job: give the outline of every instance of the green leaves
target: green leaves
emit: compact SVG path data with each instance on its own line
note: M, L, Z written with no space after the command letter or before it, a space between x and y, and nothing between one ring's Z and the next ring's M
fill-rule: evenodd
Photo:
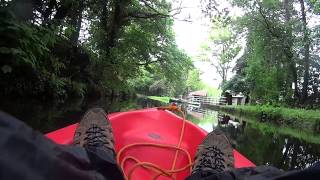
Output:
M19 91L20 95L31 94L36 95L41 93L56 98L65 98L72 93L83 97L87 93L94 93L107 94L111 92L124 92L128 93L147 90L155 82L161 82L166 90L161 93L171 94L184 93L186 89L186 78L189 70L192 66L191 59L177 47L174 39L173 20L170 16L171 8L171 3L163 0L105 1L82 1L69 0L65 1L40 1L31 6L33 17L29 20L18 20L12 16L9 9L0 9L0 56L8 66L12 67L11 76L0 76L0 85L13 93L13 89L17 84L22 87ZM4 72L8 75L8 68L3 68L0 73ZM10 78L18 79L17 83Z
M315 96L318 92L319 85L313 80L318 78L309 78L308 82L313 84L312 89L310 84L307 88L302 88L304 83L304 74L309 71L313 75L313 70L317 69L315 64L311 69L305 65L309 56L319 60L318 22L315 21L317 17L317 7L320 1L310 0L298 1L282 0L266 0L254 1L232 0L233 4L243 9L246 13L236 25L237 29L236 33L246 32L246 50L243 56L236 66L238 74L227 83L225 87L233 90L236 92L243 91L249 94L253 100L257 100L263 103L285 103L293 105L297 105L298 101L301 96L303 89L308 89L309 97L309 104L316 104ZM220 59L226 59L233 56L239 50L235 47L234 50L228 52ZM301 3L307 7L305 13L308 20L304 22L302 15ZM296 89L291 88L292 83L296 84ZM305 52L311 52L307 56ZM309 47L308 42L311 42Z
M199 56L200 60L205 61L209 61L214 68L215 68L217 72L220 76L222 80L221 85L225 83L228 77L229 72L231 68L230 62L238 55L241 49L241 45L240 43L241 39L238 33L235 31L233 22L235 21L229 16L229 12L227 9L223 9L221 13L217 15L212 18L212 23L208 42L203 43L201 47L201 51Z
M12 54L13 53L15 49L4 47L0 47L0 53L3 54Z
M315 12L318 14L320 13L320 1L318 0L309 0L311 3Z
M187 82L187 87L188 87L190 91L202 90L204 88L204 84L201 80L200 78L200 74L199 70L195 69L194 69L190 71L189 72Z

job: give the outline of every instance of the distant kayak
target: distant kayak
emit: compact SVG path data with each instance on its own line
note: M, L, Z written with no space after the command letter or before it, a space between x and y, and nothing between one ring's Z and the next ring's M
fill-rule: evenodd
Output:
M161 174L158 169L146 167L149 163L171 172L178 171L174 175L178 180L183 179L190 174L190 168L183 168L190 164L190 157L193 159L198 146L206 136L207 132L188 121L185 122L183 134L181 137L181 128L183 119L177 115L167 110L160 110L156 108L137 110L133 111L114 113L108 115L112 125L115 139L115 144L116 152L121 154L118 158L119 164L122 164L123 170L126 175L130 174L130 179L138 180L151 179L158 175L157 179L171 179ZM75 130L78 124L71 125L46 134L47 137L60 144L71 144ZM234 149L235 164L235 168L246 167L251 167L255 166L251 161ZM180 142L181 141L178 152L177 144ZM138 167L137 161L142 165ZM140 163L142 162L149 162L147 163Z

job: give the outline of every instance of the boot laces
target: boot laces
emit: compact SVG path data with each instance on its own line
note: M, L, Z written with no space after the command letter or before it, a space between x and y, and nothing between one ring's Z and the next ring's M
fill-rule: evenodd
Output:
M107 130L103 129L95 124L92 124L90 128L85 132L85 136L86 135L84 139L86 142L85 146L98 146L109 145L110 143L111 142L107 141L107 136L105 131Z
M223 158L225 154L220 150L222 149L215 147L217 146L213 146L209 147L205 147L205 149L204 154L202 154L199 161L199 165L195 168L195 172L196 171L204 169L210 169L214 170L218 172L222 172L225 168L225 162L224 158Z

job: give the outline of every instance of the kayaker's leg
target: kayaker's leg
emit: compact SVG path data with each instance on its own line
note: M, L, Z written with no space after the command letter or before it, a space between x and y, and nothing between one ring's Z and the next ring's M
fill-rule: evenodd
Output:
M103 109L99 108L94 108L87 111L81 120L76 130L73 144L76 146L82 147L86 149L94 167L100 172L109 178L117 180L118 179L123 179L123 176L116 162L116 155L114 147L114 140L113 133L110 121L108 120L107 115Z
M59 179L72 180L107 180L122 179L121 174L115 163L112 152L104 151L98 148L94 149L89 147L87 150L81 147L74 146L58 145L53 142L39 133L35 131L20 121L0 111L0 179L4 179L47 180L55 180ZM103 172L101 168L106 168Z
M204 177L231 169L234 165L233 149L228 139L221 130L216 129L207 135L203 141L198 147L195 159L195 163L192 171L191 176L197 176Z

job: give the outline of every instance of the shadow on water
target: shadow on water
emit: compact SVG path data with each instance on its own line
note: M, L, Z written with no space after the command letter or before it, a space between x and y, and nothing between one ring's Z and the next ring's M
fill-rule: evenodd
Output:
M46 133L66 126L75 123L79 121L84 113L86 111L90 108L95 107L101 107L108 113L138 109L159 106L162 104L157 101L153 101L142 98L125 99L115 98L110 98L106 97L101 99L77 99L69 100L64 103L47 102L43 102L38 100L32 99L21 99L15 100L11 99L6 101L5 100L0 102L0 110L8 113L23 121L35 129L43 133Z
M221 113L219 120L219 127L225 131L237 144L237 149L257 164L261 164L272 165L285 170L292 169L302 169L307 167L320 160L320 144L311 143L309 142L285 135L274 133L267 132L257 128L255 124L244 121L240 121L227 115L222 115ZM229 120L230 122L226 122Z
M320 159L320 143L313 143L276 132L267 131L268 125L261 128L256 124L251 121L241 120L219 112L190 106L182 105L183 109L187 110L188 114L187 119L191 121L195 124L209 132L216 128L222 129L232 140L236 144L236 148L249 159L258 165L266 164L274 166L285 170L297 168L301 169L309 166ZM44 133L61 128L79 121L84 112L89 108L98 106L104 108L108 113L159 106L165 105L163 103L143 98L128 99L108 98L102 99L80 99L70 100L64 103L51 103L38 101L30 99L8 100L6 101L2 99L0 103L0 109L11 114L19 119L24 121L32 127Z

